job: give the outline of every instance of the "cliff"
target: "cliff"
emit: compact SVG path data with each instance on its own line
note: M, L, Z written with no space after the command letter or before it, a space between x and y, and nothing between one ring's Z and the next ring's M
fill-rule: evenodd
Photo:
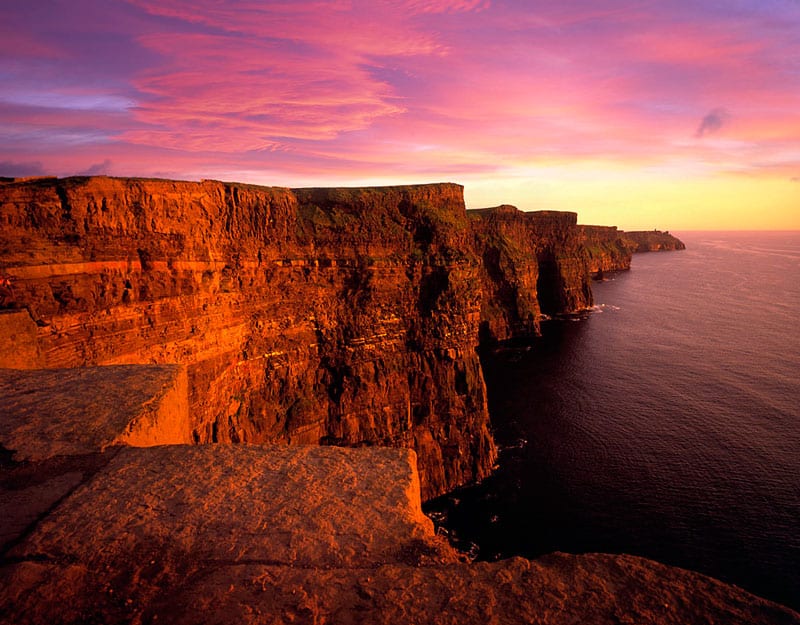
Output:
M630 269L632 255L636 248L635 243L627 238L627 233L620 231L615 226L594 226L582 225L580 228L582 241L586 251L588 267L592 276L599 279L604 273Z
M612 226L593 226L583 225L579 227L581 240L585 248L589 271L594 278L601 278L606 272L630 269L632 254L653 251L672 251L685 249L685 245L677 238L667 232L653 231L622 231Z
M423 497L432 497L487 475L496 460L477 345L538 335L540 319L588 309L592 304L590 274L630 265L628 246L614 228L577 226L576 213L545 211L526 213L509 206L465 212L462 187L453 183L358 189L290 189L208 181L194 182L97 177L0 181L0 367L59 368L130 364L179 364L184 366L189 390L188 427L190 442L374 445L414 448L419 458Z
M629 231L624 233L625 238L631 241L635 244L634 252L669 251L683 250L686 246L679 239L668 232L655 230L651 231Z
M195 443L220 442L375 444L414 448L420 459L423 492L427 498L487 475L497 455L488 427L485 387L477 354L480 293L473 287L480 268L470 249L461 186L450 184L368 189L282 189L207 181L199 183L98 177L19 181L0 185L0 271L10 279L2 301L8 343L28 354L27 366L17 357L3 366L74 367L102 364L177 363L187 365L192 439Z
M592 296L583 243L575 213L546 211L534 212L523 212L508 204L497 207L467 211L472 235L472 246L481 261L480 274L482 295L481 306L481 341L486 344L517 338L530 338L538 335L541 317L568 314L587 309L592 305Z

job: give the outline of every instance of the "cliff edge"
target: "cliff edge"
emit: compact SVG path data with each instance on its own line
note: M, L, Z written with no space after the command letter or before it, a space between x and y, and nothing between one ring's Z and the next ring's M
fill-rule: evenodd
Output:
M420 487L414 452L406 449L249 445L105 446L89 429L72 433L70 445L22 463L5 461L0 467L0 621L20 625L162 623L484 623L644 622L649 623L800 624L800 615L711 578L631 556L554 554L532 561L518 558L492 563L468 563L434 532L432 522L421 512ZM120 380L120 367L88 368L92 379L55 378L50 390L68 412L86 403L77 393L89 385L111 388ZM150 396L162 402L161 382L171 380L172 372L163 368L130 366L123 373L132 387L142 389L144 401L120 404L144 412ZM27 422L41 424L41 415L31 408ZM38 372L16 372L36 381Z
M420 459L423 494L428 498L487 475L497 455L489 429L485 387L477 354L480 293L475 287L480 265L470 249L462 186L448 184L362 189L285 189L207 181L201 183L97 177L25 180L0 184L0 270L6 283L2 296L5 351L0 366L45 368L121 364L183 364L187 370L191 441L196 442L380 445L414 448Z

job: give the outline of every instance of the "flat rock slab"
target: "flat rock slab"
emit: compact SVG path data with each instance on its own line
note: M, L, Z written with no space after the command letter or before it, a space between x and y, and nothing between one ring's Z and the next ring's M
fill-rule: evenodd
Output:
M253 625L264 623L330 623L338 625L382 624L413 624L459 625L476 623L561 625L565 624L732 625L798 625L800 617L792 611L705 576L633 556L596 554L575 555L553 554L534 561L518 558L492 563L464 563L436 566L389 565L370 570L297 570L256 565L220 568L172 592L168 601L156 602L145 610L144 622L169 622L178 625L198 624Z
M100 471L51 512L11 555L36 560L80 562L98 570L112 571L151 559L176 571L207 561L235 563L248 562L305 567L341 567L366 566L399 561L413 553L436 553L432 523L421 511L415 456L411 450L386 448L354 449L328 447L232 446L211 445L124 448Z
M6 471L5 483L23 500L37 483L66 493L9 546L0 564L0 622L21 625L152 623L251 625L266 623L350 624L597 623L800 625L800 614L702 575L630 556L554 554L534 561L519 558L493 563L465 563L434 535L432 523L422 514L414 453L404 449L211 445L207 446L118 447L101 454L18 465Z
M122 444L141 446L192 442L189 422L186 371L178 365L120 365L114 366L67 369L30 370L0 369L0 446L14 453L14 461L34 461L62 455L79 455L101 451L110 446Z
M214 563L169 584L154 578L140 577L138 589L118 589L85 565L24 562L0 568L0 602L10 623L18 625L55 625L59 623L132 623L188 625L277 625L285 623L347 625L421 625L522 624L549 625L587 624L596 625L799 625L800 614L699 574L624 555L587 554L583 555L554 554L534 561L518 558L492 563L465 563L423 566L392 564L360 569L315 569L245 563L237 565ZM146 581L157 586L149 595L140 592Z
M346 570L395 563L457 562L456 552L434 535L432 523L421 511L415 453L408 449L212 445L202 446L119 447L100 455L82 483L50 510L6 552L0 572L0 614L7 614L13 623L100 622L131 622L159 596L166 601L173 591L189 580L201 580L217 570L252 565L304 570ZM24 486L24 476L16 475L16 486ZM36 481L35 463L31 463L31 480ZM27 489L19 488L16 497L24 497Z

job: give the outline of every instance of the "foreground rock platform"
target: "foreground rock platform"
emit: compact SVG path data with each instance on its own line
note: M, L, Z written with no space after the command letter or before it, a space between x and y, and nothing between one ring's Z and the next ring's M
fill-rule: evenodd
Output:
M419 482L413 450L375 448L177 445L147 448L117 447L94 453L3 466L1 483L3 500L39 485L62 495L9 537L7 527L0 576L0 618L3 623L35 624L78 623L516 623L800 623L799 614L702 575L629 556L555 554L532 562L519 558L493 563L470 563L435 535L431 521L421 513Z
M122 366L33 370L0 369L0 396L2 400L2 418L0 422L0 446L13 453L15 461L40 460L60 455L76 455L101 451L110 446L124 444L138 446L188 443L192 442L188 413L187 379L185 369L176 365L130 365Z

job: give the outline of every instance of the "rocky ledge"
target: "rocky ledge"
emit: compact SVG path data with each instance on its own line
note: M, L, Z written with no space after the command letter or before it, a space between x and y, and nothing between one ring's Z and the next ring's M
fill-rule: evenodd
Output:
M432 523L422 512L415 452L403 449L252 445L168 445L138 447L105 444L164 405L176 371L144 366L90 368L87 375L50 383L50 397L72 415L83 409L88 427L80 431L57 423L45 434L52 457L31 442L37 458L23 462L5 461L0 467L1 550L0 569L0 611L2 622L27 625L155 623L228 624L285 623L518 623L787 624L800 624L799 614L707 577L631 556L553 554L534 561L518 558L492 563L469 563L434 532ZM97 437L95 411L82 395L91 386L108 391L122 376L142 393L138 400L115 398L121 415ZM33 432L50 418L13 399L16 422L26 422Z

